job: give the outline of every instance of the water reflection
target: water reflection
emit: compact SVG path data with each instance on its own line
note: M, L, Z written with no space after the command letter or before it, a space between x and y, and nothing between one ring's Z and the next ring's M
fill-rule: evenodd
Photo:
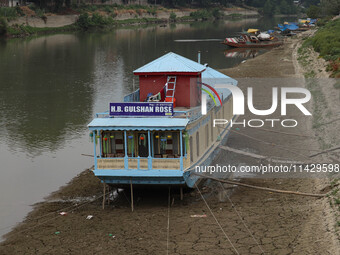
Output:
M234 48L223 51L226 58L239 58L243 59L254 58L260 54L261 54L267 51L264 49L255 49L237 48Z
M93 45L84 45L75 35L56 35L24 41L9 41L6 46L0 48L0 57L2 61L0 75L0 99L2 103L0 107L0 116L2 125L0 136L9 146L13 150L20 148L25 150L30 154L38 154L42 151L47 150L55 151L66 136L75 137L85 126L92 109L93 99L93 88L91 83L94 66L94 54Z

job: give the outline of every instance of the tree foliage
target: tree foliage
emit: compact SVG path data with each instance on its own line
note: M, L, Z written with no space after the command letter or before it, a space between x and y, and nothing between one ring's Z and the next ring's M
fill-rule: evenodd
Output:
M306 13L309 18L315 19L320 17L320 8L314 5L312 5L307 9Z

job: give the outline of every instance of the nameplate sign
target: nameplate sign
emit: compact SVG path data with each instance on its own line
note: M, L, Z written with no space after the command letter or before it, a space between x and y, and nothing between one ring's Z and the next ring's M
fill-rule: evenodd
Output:
M159 117L164 116L172 116L173 114L173 103L163 102L134 102L132 103L110 103L110 115L113 116L144 116L148 117L157 116Z

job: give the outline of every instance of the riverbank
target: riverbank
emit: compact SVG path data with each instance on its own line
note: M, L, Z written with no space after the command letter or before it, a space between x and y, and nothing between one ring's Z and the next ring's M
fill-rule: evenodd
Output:
M169 9L162 7L155 8L155 7L136 6L129 9L129 5L121 8L108 5L87 6L86 9L69 10L67 14L62 14L58 15L51 13L41 14L35 12L27 7L22 7L23 16L11 19L8 23L6 36L9 38L18 37L24 37L32 35L50 34L54 33L70 31L93 30L109 30L119 26L150 24L157 23L162 24L179 22L191 22L210 19L239 19L245 17L251 17L260 16L256 10L249 10L241 8L226 8L194 9L190 8L174 9ZM85 27L84 25L84 19L86 22ZM80 17L81 22L78 22Z
M168 214L168 189L153 191L135 190L135 212L131 213L130 208L128 191L113 194L111 203L105 210L101 209L102 184L87 170L34 208L25 221L8 234L5 242L0 245L0 254L79 254L80 249L85 254L107 254L108 251L120 254L159 254L167 251L171 254L233 254L234 250L216 223L197 190L185 193L183 202L179 200L179 191L175 189L170 190L175 203L170 207L170 219L169 238L167 238ZM237 250L241 254L260 254L262 248L266 254L339 254L339 244L335 236L336 226L328 198L319 199L278 194L243 188L235 188L230 196L233 206L225 196L226 192L214 183L207 183L206 187L201 190L210 207ZM248 128L240 130L233 129L227 144L228 146L261 154L296 160L304 160L308 152L321 150L309 117L301 117L299 126L293 132L309 137L284 135ZM272 82L264 85L258 78L275 77L281 79L303 77L298 67L296 51L302 38L288 39L284 45L233 68L224 70L226 74L240 81L239 86L243 89L256 83L255 101L267 104L270 98L271 91L265 86L273 86ZM260 186L305 192L326 193L333 185L328 179L295 179L243 178L242 182ZM212 163L221 165L245 163L251 165L256 165L260 163L243 155L222 151ZM259 147L259 141L247 138L243 134L265 141L271 142L270 146L264 144ZM295 148L289 151L278 148L272 144ZM305 83L294 83L289 86L305 86ZM92 219L86 220L88 215L93 215ZM195 215L203 215L204 217L191 217ZM235 207L243 220L238 217ZM59 215L64 211L67 215ZM292 117L290 112L287 118Z

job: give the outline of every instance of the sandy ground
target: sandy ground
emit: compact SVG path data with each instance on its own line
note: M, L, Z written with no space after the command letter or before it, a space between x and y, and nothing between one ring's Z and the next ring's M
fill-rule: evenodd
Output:
M198 190L186 191L183 202L179 198L179 189L171 188L172 207L168 207L168 189L135 190L135 212L131 212L129 201L130 197L129 191L120 191L118 195L111 195L112 201L103 211L101 207L102 185L88 169L76 178L68 185L49 197L45 202L37 205L24 222L7 235L7 239L0 245L0 254L165 254L273 254L340 254L339 243L335 233L335 221L327 198L318 198L280 194L238 187L232 188L208 180L200 190L209 207L207 207ZM266 107L271 103L271 86L306 86L304 80L298 79L301 75L296 59L296 49L299 39L288 39L285 44L234 68L225 70L226 74L238 79L240 88L244 90L249 86L254 87L256 107ZM230 147L263 155L294 160L307 161L311 153L320 150L320 145L312 125L312 117L307 117L290 108L287 117L299 119L299 126L289 131L279 127L275 130L279 132L289 132L297 135L270 132L254 128L233 128L227 143ZM241 178L242 182L255 185L280 189L313 193L326 193L329 189L328 179L320 178L276 178L276 176L262 176L262 178ZM212 163L221 165L242 163L252 165L261 163L251 158L222 150ZM243 119L253 118L248 111ZM65 217L57 213L62 211L68 212ZM270 117L281 118L277 112ZM194 215L206 215L206 217L191 217ZM86 220L87 215L93 215L92 219ZM264 76L274 78L263 80ZM316 161L325 159L316 157ZM314 105L309 104L308 109Z

